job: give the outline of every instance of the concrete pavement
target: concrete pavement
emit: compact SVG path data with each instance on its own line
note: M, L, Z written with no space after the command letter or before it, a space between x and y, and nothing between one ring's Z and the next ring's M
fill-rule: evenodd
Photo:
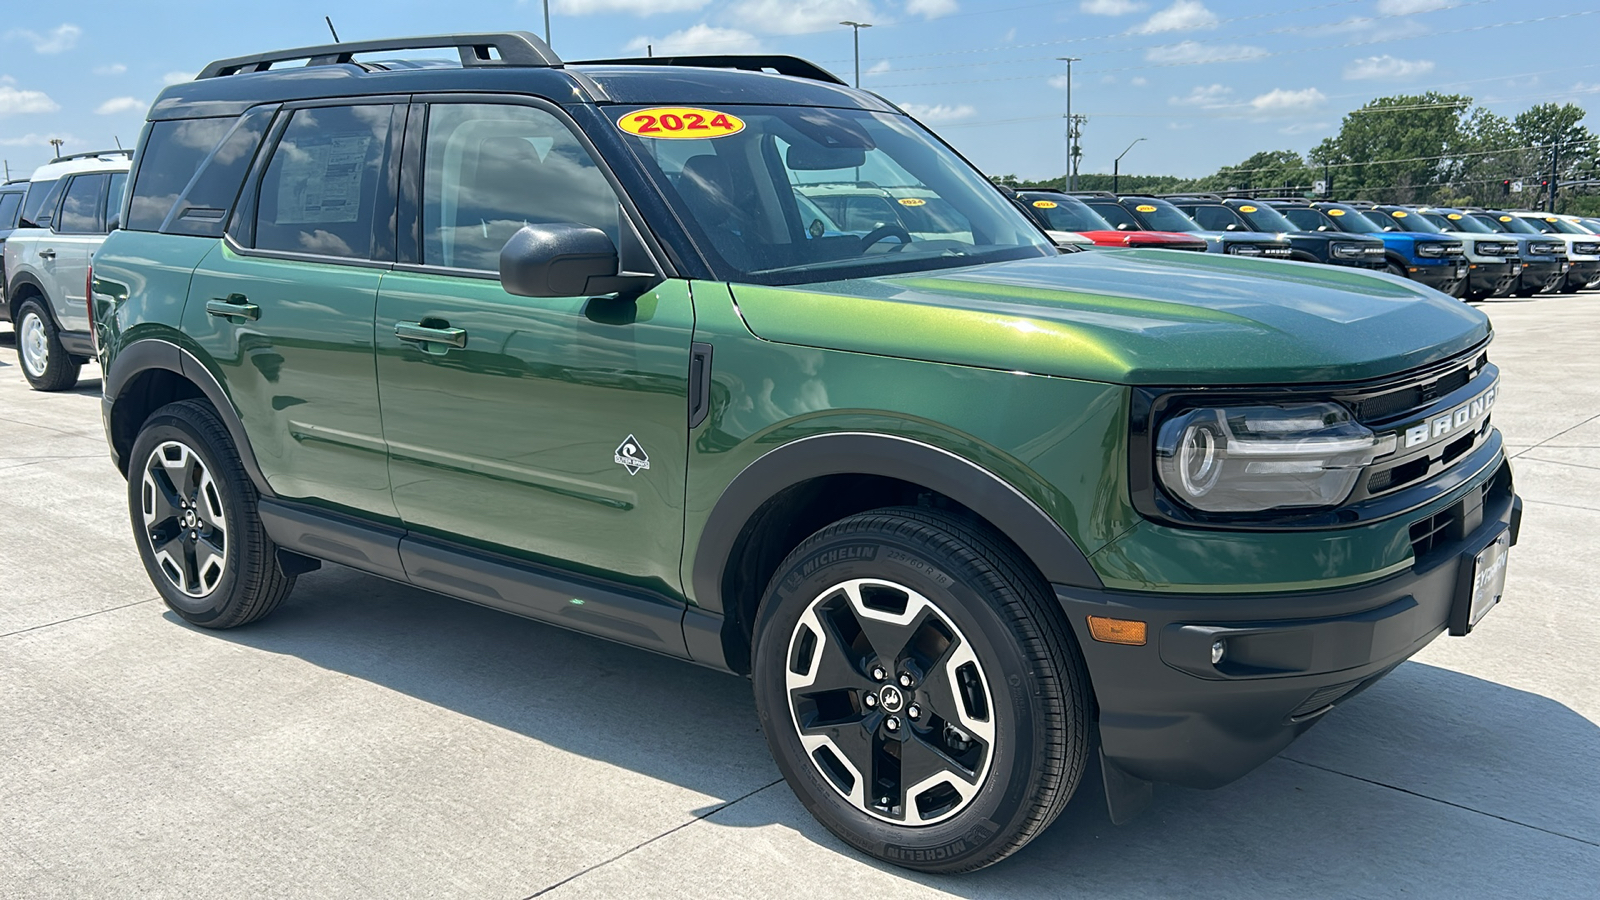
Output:
M305 577L285 607L258 625L221 633L190 628L162 607L138 562L127 524L124 483L105 457L94 368L76 392L48 396L27 390L7 331L0 341L0 897L791 897L1443 897L1595 897L1600 883L1600 637L1594 574L1600 567L1600 334L1600 294L1486 302L1499 334L1491 354L1506 374L1495 418L1517 456L1516 479L1527 505L1522 542L1511 557L1507 598L1469 639L1443 638L1248 777L1216 792L1158 787L1153 808L1131 825L1111 827L1093 774L1059 822L1010 861L957 879L915 875L858 857L813 822L779 780L760 734L746 681L331 567Z

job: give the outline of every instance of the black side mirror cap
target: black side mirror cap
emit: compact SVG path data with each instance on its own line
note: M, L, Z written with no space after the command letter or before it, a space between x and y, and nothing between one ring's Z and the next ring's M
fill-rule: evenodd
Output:
M120 229L120 216L113 216L108 220L107 227L107 232L109 233Z
M572 223L541 223L522 227L508 240L500 255L500 280L505 290L514 295L541 298L588 296L646 289L654 276L619 274L619 253L611 240L600 228Z

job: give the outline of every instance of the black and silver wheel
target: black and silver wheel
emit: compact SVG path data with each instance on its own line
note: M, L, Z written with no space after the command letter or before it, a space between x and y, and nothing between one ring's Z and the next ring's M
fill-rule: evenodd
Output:
M221 422L206 404L190 400L167 405L147 419L129 455L129 502L131 519L142 561L163 599L174 612L193 624L214 628L233 627L257 620L275 609L292 588L295 579L281 570L274 545L265 533L256 512L257 495Z
M36 298L23 301L18 311L15 327L18 357L25 377L34 389L42 391L60 391L74 386L79 379L82 364L76 363L60 343L53 319Z
M884 860L927 871L960 872L986 866L1014 852L1053 821L1075 790L1087 760L1090 727L1088 681L1079 652L1045 582L1017 552L985 529L944 511L896 508L857 515L830 525L807 540L783 562L764 596L757 626L752 678L762 723L775 759L800 800L830 830L862 851Z

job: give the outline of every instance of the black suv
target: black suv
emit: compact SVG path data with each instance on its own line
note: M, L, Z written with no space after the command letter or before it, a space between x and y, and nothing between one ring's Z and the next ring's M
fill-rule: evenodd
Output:
M27 192L28 179L16 179L0 185L0 321L8 318L4 302L4 286L6 282L3 255L4 243L11 233L16 229L22 204Z
M1271 206L1260 201L1207 195L1182 195L1165 198L1210 231L1247 231L1277 233L1289 241L1292 249L1290 258L1298 261L1383 270L1385 266L1384 244L1381 240L1337 231L1323 224L1310 231L1297 225Z

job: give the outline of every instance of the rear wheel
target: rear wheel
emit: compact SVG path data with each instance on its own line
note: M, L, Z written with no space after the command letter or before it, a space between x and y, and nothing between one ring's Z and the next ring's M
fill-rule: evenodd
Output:
M131 450L128 492L131 521L140 555L149 576L170 609L194 625L210 628L230 628L258 620L274 610L293 588L295 578L280 569L274 542L266 535L257 512L257 494L222 423L210 407L198 400L172 403L156 411L144 424Z
M21 303L15 325L18 357L26 379L35 390L51 392L68 389L78 382L82 364L75 361L60 343L54 321L38 299L31 298Z
M769 585L758 616L753 675L758 710L774 758L801 802L834 834L875 858L926 871L955 872L981 868L1012 854L1051 823L1074 793L1087 761L1090 731L1088 678L1075 642L1043 579L1008 545L964 519L940 511L897 508L855 515L820 530L789 555Z

